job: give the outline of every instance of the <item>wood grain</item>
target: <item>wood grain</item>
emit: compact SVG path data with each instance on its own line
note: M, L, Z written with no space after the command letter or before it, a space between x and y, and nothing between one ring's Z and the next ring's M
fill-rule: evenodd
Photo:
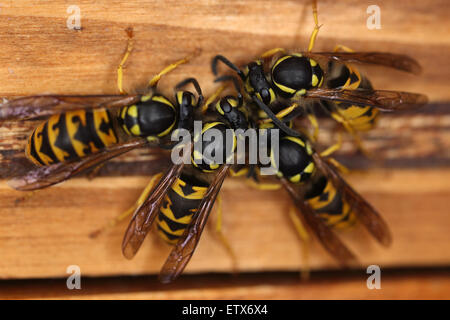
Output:
M88 238L91 232L105 225L111 218L120 213L133 203L148 181L149 177L103 177L89 181L85 179L75 179L54 187L40 191L16 204L16 199L24 194L12 190L5 184L1 183L0 248L0 273L3 278L64 277L68 265L79 265L83 273L88 276L158 273L170 249L155 236L150 236L132 262L124 259L120 250L120 245L126 225L122 224L97 239ZM346 243L356 252L363 266L375 263L384 266L444 266L450 263L450 236L448 232L448 197L450 189L450 170L435 170L431 169L413 170L376 169L366 172L355 172L348 176L349 180L383 215L392 229L394 240L392 248L384 249L377 245L364 230L357 228L340 234ZM301 246L286 215L291 201L283 191L273 192L254 190L238 179L227 179L222 190L224 217L224 231L237 255L239 271L296 270L302 265ZM214 215L188 268L187 272L232 272L232 262L213 230ZM314 269L337 268L333 261L315 241L311 248L310 266Z
M188 276L171 285L161 285L155 277L126 277L97 279L99 278L82 278L81 285L81 290L67 290L65 279L5 281L0 284L0 299L107 299L115 300L130 299L157 300L184 299L197 300L212 299L227 300L244 299L265 299L269 300L290 299L450 299L450 275L448 270L431 269L416 271L407 270L395 271L390 270L382 271L381 280L381 290L369 290L366 285L367 275L364 270L358 273L332 272L313 274L308 282L300 281L298 275L293 273L271 273L245 274L237 276L217 275Z

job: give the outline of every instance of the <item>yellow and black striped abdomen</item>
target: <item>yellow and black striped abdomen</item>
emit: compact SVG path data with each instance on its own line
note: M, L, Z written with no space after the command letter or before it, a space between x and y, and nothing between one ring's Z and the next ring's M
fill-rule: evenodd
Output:
M311 207L320 218L323 219L328 226L336 228L344 228L352 226L356 222L356 217L348 203L343 198L341 192L335 188L331 181L322 176L314 184L311 191L306 196L307 201Z
M371 129L375 126L379 110L376 108L369 106L362 106L344 102L335 102L336 109L331 112L337 112L340 117L344 118L349 125L356 131L367 131ZM372 89L372 86L369 80L361 75L357 69L350 65L342 64L341 66L333 65L335 76L334 78L328 81L328 87L333 88L337 88L350 90L363 89Z
M26 153L27 158L37 165L43 166L80 158L97 151L107 146L117 143L118 139L114 130L110 115L104 108L92 111L80 110L52 116L45 122L39 125L29 137Z
M188 176L182 175L173 185L165 197L157 220L157 227L161 238L170 244L175 244L183 233L191 221L197 209L207 190L207 185L196 181L192 177Z

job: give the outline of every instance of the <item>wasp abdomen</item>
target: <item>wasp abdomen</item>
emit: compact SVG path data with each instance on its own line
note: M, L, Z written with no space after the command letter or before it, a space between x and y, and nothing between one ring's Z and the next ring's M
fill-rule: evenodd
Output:
M324 220L327 225L338 228L345 228L353 225L356 221L356 217L348 203L343 199L341 191L335 188L331 181L323 176L319 177L321 178L315 180L306 194L305 193L305 198L310 206L319 217Z

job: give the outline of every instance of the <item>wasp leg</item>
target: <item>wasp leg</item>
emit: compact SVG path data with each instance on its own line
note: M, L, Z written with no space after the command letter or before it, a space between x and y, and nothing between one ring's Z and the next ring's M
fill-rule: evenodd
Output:
M346 52L353 52L355 51L346 46L338 44L338 46L337 44L333 50L333 52L337 52L341 51Z
M218 97L225 89L228 86L226 85L222 85L207 99L205 103L202 107L201 113L204 114L205 114L209 107Z
M310 123L313 128L313 132L312 134L308 134L308 136L312 142L316 142L318 138L319 130L319 126L317 118L314 113L314 111L311 107L308 108L307 117Z
M219 194L216 199L217 206L216 209L217 213L217 217L215 231L230 257L232 261L232 265L233 273L237 273L237 259L233 249L232 248L228 240L223 233L222 228L222 199L220 195L221 194Z
M261 56L262 59L266 59L273 56L278 53L286 53L286 50L283 48L273 48L275 49L271 49L263 53Z
M336 143L329 147L325 150L320 153L321 156L323 157L327 157L338 150L342 147L342 135L339 131L338 134L338 140Z
M152 177L150 181L137 200L134 205L124 212L117 216L113 219L109 221L107 225L95 231L91 232L89 236L92 238L96 238L107 230L114 227L119 223L129 216L133 214L140 205L146 200L156 184L162 176L162 173L158 173Z
M117 69L117 86L119 90L120 94L126 94L126 93L123 89L123 71L124 65L132 51L133 47L133 29L131 28L126 29L126 30L128 37L128 41L126 50L119 65Z
M289 217L292 222L297 234L301 241L302 253L302 264L300 268L300 274L302 280L308 280L310 272L309 261L309 244L310 238L308 233L306 229L303 225L296 212L296 208L291 206L288 212Z
M322 25L319 25L318 20L317 6L317 2L316 0L312 0L312 8L314 21L315 25L312 33L310 37L310 39L308 47L308 52L311 52L314 46L319 30Z
M335 120L343 125L346 130L353 138L354 139L357 146L358 150L360 150L362 154L369 158L372 158L371 154L365 149L361 140L361 139L358 134L348 122L347 120L337 113L332 111L331 115Z
M194 57L198 55L200 51L196 50L193 54L175 62L166 67L152 78L149 82L149 88L155 88L157 85L162 76L172 71L178 67L180 65L184 64L188 62Z
M347 174L349 173L349 169L342 164L334 158L333 158L329 156L338 150L342 147L342 135L339 131L338 136L338 141L334 144L323 151L320 154L321 157L326 157L328 162L329 162L334 166L342 173Z

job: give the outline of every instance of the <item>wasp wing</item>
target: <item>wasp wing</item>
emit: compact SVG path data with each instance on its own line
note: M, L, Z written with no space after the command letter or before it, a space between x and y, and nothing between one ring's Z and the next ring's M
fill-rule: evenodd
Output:
M313 89L307 91L305 98L326 100L338 102L344 102L358 105L375 107L383 111L389 112L399 110L411 109L420 107L428 102L427 96L421 94L405 92L382 90L361 89L349 90L321 88Z
M312 53L304 53L305 55L313 58L322 57L333 60L353 63L351 62L379 65L415 74L421 74L422 69L419 63L414 59L407 55L383 52L317 52Z
M197 246L209 215L226 176L230 167L229 165L223 165L218 171L201 202L193 219L186 230L173 249L161 270L159 278L161 282L166 283L172 282L174 280L181 274L190 260Z
M378 212L360 195L343 179L333 167L318 154L314 152L313 158L319 170L323 172L326 176L332 180L336 188L342 192L344 197L360 221L377 240L380 243L385 246L389 246L392 242L392 237L388 226L384 220Z
M29 119L61 113L73 110L107 108L119 107L135 103L140 100L140 95L39 95L35 96L29 96L16 99L7 102L0 105L0 121L7 120L12 120Z
M302 193L297 190L286 180L282 177L281 182L290 195L298 209L297 211L302 222L308 226L316 236L323 246L341 265L346 266L357 262L357 258L355 256L335 234L314 212L313 210L305 200Z
M180 175L184 166L184 162L179 164L175 164L167 171L149 195L149 197L136 209L124 236L122 244L122 251L124 256L129 259L133 258L139 249L151 227L154 220L158 214L163 200L169 189Z
M22 191L29 191L44 188L61 182L87 169L100 164L112 158L116 157L133 149L145 146L148 142L144 140L135 140L135 141L124 143L114 145L108 148L103 149L97 152L80 159L68 162L57 163L49 166L38 167L30 170L22 176L13 178L7 182L13 188Z

